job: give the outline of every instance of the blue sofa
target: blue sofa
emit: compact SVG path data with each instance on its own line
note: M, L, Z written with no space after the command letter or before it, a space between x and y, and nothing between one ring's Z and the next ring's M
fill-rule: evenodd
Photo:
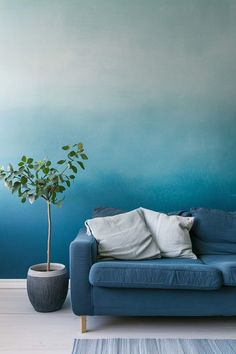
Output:
M194 253L198 256L197 260L180 258L167 258L139 261L104 260L99 258L97 251L97 243L94 237L86 234L85 229L81 230L70 246L71 299L73 312L81 317L82 332L86 331L86 315L139 316L232 316L236 315L236 212L228 212L220 210L200 208L194 208L187 212L180 212L179 215L194 216L195 220L191 235ZM95 216L113 215L122 211L110 209L99 210Z

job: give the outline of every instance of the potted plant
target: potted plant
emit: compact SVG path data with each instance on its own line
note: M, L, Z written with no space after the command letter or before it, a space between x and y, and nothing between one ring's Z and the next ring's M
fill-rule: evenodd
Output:
M23 204L28 200L32 204L37 200L41 198L45 201L47 208L48 231L47 246L47 262L31 266L28 271L27 280L27 290L29 298L36 311L43 312L48 312L55 311L61 308L65 300L68 289L68 274L64 264L51 263L51 238L52 234L51 219L51 204L60 207L64 198L60 197L67 188L69 188L74 180L79 168L84 170L84 160L89 159L84 151L83 144L79 143L72 146L66 145L62 147L65 157L57 162L54 167L51 161L46 158L37 161L30 157L23 156L15 169L10 163L6 169L0 167L0 178L5 182L5 186L14 194L17 194Z

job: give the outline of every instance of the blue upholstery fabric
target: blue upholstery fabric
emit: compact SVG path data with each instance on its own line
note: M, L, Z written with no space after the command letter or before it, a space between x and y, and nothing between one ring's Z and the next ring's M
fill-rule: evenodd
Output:
M71 299L73 312L78 315L88 315L93 313L92 300L92 295L91 286L89 282L89 272L92 265L97 259L97 244L95 238L87 235L85 229L82 229L79 233L75 240L71 243L70 248L70 266L71 288Z
M221 210L201 208L190 208L191 213L195 220L193 227L191 231L191 236L193 247L193 252L196 254L236 254L236 212L228 212Z
M186 217L191 217L192 215L190 211L187 211L182 210L178 211L175 211L169 212L166 214L170 216L172 215L176 215Z
M108 207L99 207L93 210L93 218L100 217L112 216L124 213L128 212L127 211L120 209Z
M89 276L89 281L93 286L123 288L147 288L170 289L184 289L207 290L212 290L219 289L222 285L222 276L220 271L213 267L204 265L200 260L184 259L169 259L161 259L142 261L103 261L93 264Z
M93 290L94 315L135 316L236 316L236 287L223 287L215 291L176 290L154 289L139 289L117 288L94 287Z
M95 238L88 236L83 229L71 244L70 251L71 297L73 312L78 315L104 315L137 316L236 316L236 273L235 269L236 263L236 212L229 213L217 210L201 209L191 209L191 214L181 214L185 216L193 215L196 219L192 239L195 252L202 255L198 261L189 259L168 259L126 262L98 260L97 255L97 244ZM119 287L104 286L96 286L100 281L112 280L114 285ZM209 285L208 281L219 290L200 289L199 285ZM148 287L156 285L156 281L162 281L168 289ZM183 289L178 288L181 283L186 282L193 282ZM196 276L198 270L203 270L204 277L201 281L201 275ZM142 264L142 277L139 269L136 273L138 263ZM134 286L135 282L140 288L123 286L130 283ZM112 264L112 271L106 273L109 263ZM196 269L196 274L187 277L186 274L195 273L190 270ZM146 283L145 287L140 286L139 281ZM119 263L123 263L121 267L113 266ZM172 274L165 275L172 268ZM156 271L158 261L160 271ZM220 287L222 281L227 285ZM91 281L95 285L90 285L89 276ZM185 271L179 274L180 269ZM172 287L178 286L176 290ZM182 215L176 212L172 213ZM105 265L105 274L103 269Z
M93 218L98 217L112 216L115 215L125 213L128 211L126 210L116 208L108 207L98 207L93 210ZM191 215L190 211L186 211L180 210L182 211L177 211L169 212L168 215L173 215L186 216L191 216Z
M202 255L200 257L202 261L203 262L207 265L212 266L218 269L222 272L224 285L232 286L236 286L236 255Z

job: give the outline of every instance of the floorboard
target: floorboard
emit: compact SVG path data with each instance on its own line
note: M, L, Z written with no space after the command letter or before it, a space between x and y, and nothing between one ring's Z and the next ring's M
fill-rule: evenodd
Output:
M152 318L148 317L143 318L133 317L117 317L99 316L88 317L87 323L88 333L81 335L79 331L79 318L72 313L71 309L69 295L62 310L51 313L39 313L35 312L28 300L26 290L24 289L0 289L0 354L7 354L67 354L71 353L74 338L80 337L85 338L131 337L148 337L171 338L227 338L236 339L236 317L218 318L161 318L156 317Z

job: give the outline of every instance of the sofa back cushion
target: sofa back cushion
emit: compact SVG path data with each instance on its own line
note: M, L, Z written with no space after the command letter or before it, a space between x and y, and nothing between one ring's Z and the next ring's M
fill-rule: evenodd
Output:
M112 216L128 212L126 210L110 207L98 207L93 210L93 214L92 217L94 218L101 217Z
M193 247L193 251L197 254L236 254L236 212L229 212L221 210L214 209L200 208L193 208L190 210L192 215L195 219L193 227L191 231L191 236Z

